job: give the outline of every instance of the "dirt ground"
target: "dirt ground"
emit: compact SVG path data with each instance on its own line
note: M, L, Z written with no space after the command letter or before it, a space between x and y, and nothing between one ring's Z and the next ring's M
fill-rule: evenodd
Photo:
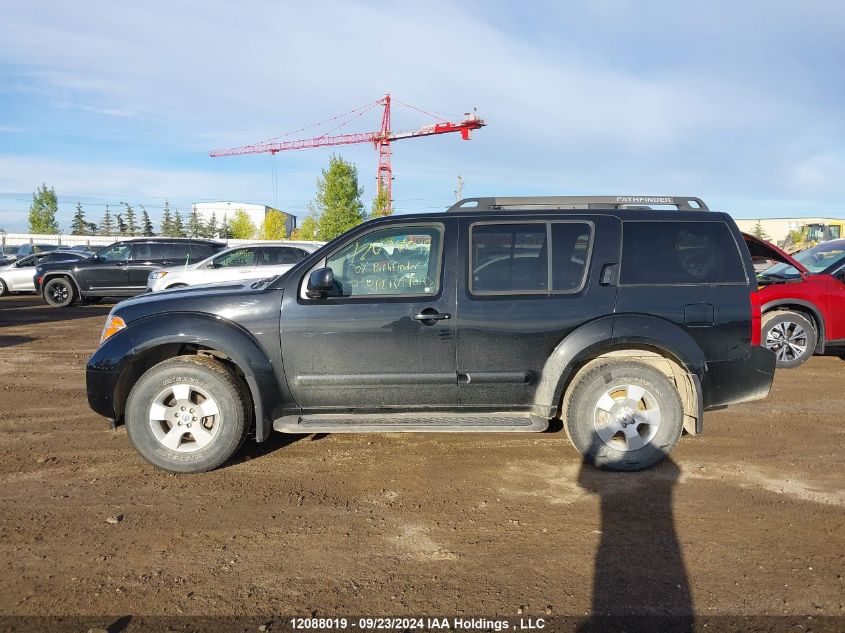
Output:
M83 366L96 346L108 305L52 309L29 295L0 298L0 615L196 614L377 615L479 615L627 613L721 615L845 616L845 361L836 356L816 357L799 370L780 371L769 399L707 414L704 436L683 438L669 463L640 474L610 474L584 468L562 432L534 435L428 434L280 436L263 445L248 445L235 463L203 476L173 476L154 469L136 455L123 428L114 431L87 407Z

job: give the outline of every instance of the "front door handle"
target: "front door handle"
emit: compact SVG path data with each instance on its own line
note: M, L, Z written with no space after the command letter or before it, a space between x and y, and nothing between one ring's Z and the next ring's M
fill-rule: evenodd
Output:
M441 313L432 308L426 308L419 313L414 315L412 318L425 324L433 324L438 321L451 319L451 314L445 313Z

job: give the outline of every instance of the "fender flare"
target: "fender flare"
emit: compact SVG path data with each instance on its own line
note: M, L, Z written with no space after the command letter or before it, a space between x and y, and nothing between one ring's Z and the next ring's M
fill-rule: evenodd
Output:
M60 276L69 278L74 285L76 289L78 297L82 298L82 291L78 281L72 271L68 270L51 270L43 272L43 281L41 285L42 294L47 282L54 277Z
M825 348L826 336L826 324L822 312L813 304L805 300L785 298L780 298L765 303L761 308L761 313L764 314L776 308L793 305L802 307L808 310L812 315L818 324L819 328L815 353L823 353Z
M543 413L555 411L560 402L565 388L579 364L607 352L628 347L641 347L669 354L691 373L698 398L701 403L701 378L706 370L706 357L694 339L681 328L665 319L646 315L614 315L591 321L575 329L560 342L544 365L535 395L535 408Z
M130 322L123 334L131 341L131 351L121 360L120 377L115 388L114 401L116 417L122 416L128 393L127 385L135 359L162 346L176 344L198 345L225 354L242 371L252 398L255 418L256 441L263 441L268 437L272 427L273 410L284 400L273 365L265 351L250 333L234 322L215 316L202 313L170 313L154 315Z

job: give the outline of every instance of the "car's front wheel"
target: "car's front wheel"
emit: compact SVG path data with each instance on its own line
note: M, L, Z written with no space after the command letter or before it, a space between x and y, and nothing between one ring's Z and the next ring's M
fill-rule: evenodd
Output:
M67 307L71 305L75 302L76 296L75 288L72 282L63 276L49 280L44 288L43 294L45 299L48 304L54 307Z
M618 360L597 364L576 378L570 388L564 413L566 430L573 444L586 461L602 469L618 471L638 471L652 466L663 460L679 441L683 428L683 406L677 389L667 376L650 365L635 361Z
M211 470L225 463L241 446L251 425L251 416L247 405L248 399L245 389L231 369L216 360L202 356L181 356L161 362L145 372L133 387L127 402L125 414L127 431L131 441L142 457L159 468L175 473L193 473Z
M4 296L9 293L8 288L8 287L2 278L1 280L0 278L0 296Z
M774 311L764 315L763 319L762 336L765 346L776 353L776 368L794 368L803 364L813 355L817 342L817 336L814 324L803 314L793 311Z

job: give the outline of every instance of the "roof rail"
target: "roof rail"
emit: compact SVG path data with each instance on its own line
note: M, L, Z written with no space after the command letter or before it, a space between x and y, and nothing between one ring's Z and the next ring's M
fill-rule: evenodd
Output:
M448 212L465 211L516 210L575 209L627 208L632 209L650 209L652 205L671 205L680 211L709 211L707 206L699 197L679 196L530 196L526 197L486 197L462 199L449 208Z

